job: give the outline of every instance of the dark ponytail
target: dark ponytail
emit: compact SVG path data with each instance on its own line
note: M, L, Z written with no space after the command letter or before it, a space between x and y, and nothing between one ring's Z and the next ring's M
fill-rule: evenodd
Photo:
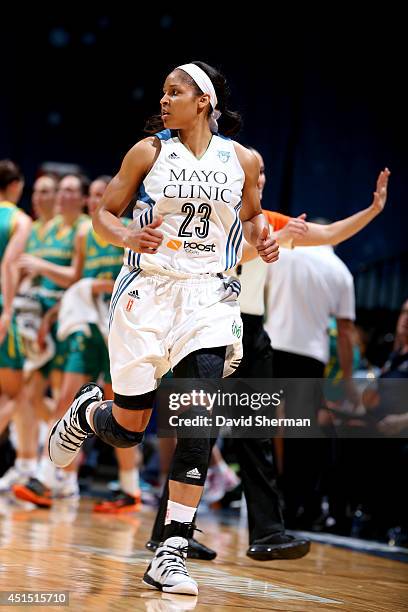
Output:
M161 115L159 113L148 118L145 124L144 129L143 131L148 134L154 134L161 131L165 129L162 119Z
M196 65L204 71L209 77L213 84L218 99L217 110L221 111L221 116L218 120L219 128L220 133L229 136L234 136L239 132L242 126L242 117L238 112L230 110L228 107L228 102L230 94L230 90L225 77L222 73L215 68L201 61L193 61L192 63Z

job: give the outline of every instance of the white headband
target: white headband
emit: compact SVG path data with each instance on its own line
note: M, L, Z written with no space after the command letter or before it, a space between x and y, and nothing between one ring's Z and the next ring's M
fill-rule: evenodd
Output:
M213 110L209 118L209 121L211 132L216 133L218 132L218 127L217 120L222 113L216 109L218 102L214 87L212 82L208 75L198 66L189 62L176 68L182 70L190 75L202 92L210 96L210 102Z

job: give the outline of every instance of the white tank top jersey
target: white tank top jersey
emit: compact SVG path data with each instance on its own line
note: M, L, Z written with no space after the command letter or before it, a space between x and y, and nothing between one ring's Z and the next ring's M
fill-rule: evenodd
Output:
M175 132L167 129L155 135L161 142L161 150L153 166L140 187L133 215L142 229L161 214L164 222L157 229L163 233L164 239L156 254L139 254L129 249L125 249L124 264L154 273L175 273L183 277L198 274L217 274L234 267L241 258L242 246L242 226L239 216L245 174L237 157L232 139L214 134L206 151L199 160L182 143Z

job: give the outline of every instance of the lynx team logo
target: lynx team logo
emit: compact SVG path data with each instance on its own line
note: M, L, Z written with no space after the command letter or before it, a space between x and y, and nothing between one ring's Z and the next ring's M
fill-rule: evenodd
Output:
M233 321L232 326L232 334L238 338L239 339L241 338L242 332L242 325L237 323L236 321Z
M230 152L228 151L220 151L220 149L217 153L217 155L219 158L221 162L226 163L229 161L230 157Z

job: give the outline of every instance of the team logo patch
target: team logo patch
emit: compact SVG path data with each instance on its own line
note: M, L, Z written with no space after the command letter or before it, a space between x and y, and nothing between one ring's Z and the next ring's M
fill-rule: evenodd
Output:
M181 247L182 243L181 241L174 239L173 240L169 240L166 245L169 248L176 251Z
M233 321L232 326L232 334L238 338L239 339L241 338L242 334L242 326L235 321Z
M217 153L217 155L219 158L221 162L226 163L229 161L230 157L230 152L228 151L222 151L220 149Z

